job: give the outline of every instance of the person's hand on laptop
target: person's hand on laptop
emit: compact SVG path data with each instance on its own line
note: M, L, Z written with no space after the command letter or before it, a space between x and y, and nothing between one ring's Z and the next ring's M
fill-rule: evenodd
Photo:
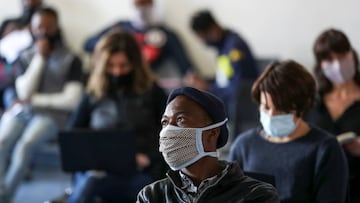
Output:
M151 162L149 158L146 154L141 153L137 153L136 156L136 162L139 169L140 170L141 170L149 166Z

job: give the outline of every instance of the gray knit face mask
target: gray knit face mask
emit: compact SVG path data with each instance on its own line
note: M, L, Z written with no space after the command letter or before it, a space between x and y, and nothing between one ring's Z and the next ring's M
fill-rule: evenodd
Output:
M166 126L160 133L160 146L159 150L162 154L165 160L171 169L176 171L185 168L190 165L194 163L203 157L208 156L214 157L218 157L217 152L205 152L203 147L202 138L202 132L211 129L224 125L227 121L227 118L223 121L203 128L183 128L171 125Z

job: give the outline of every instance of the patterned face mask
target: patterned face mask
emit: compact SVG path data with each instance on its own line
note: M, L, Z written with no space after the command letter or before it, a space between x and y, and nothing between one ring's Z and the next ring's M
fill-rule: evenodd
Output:
M211 129L224 125L227 121L227 118L223 121L203 128L183 128L171 125L166 126L160 133L160 146L159 150L162 154L165 160L169 166L172 170L179 170L184 168L194 163L203 157L207 156L216 157L218 156L217 152L205 152L203 147L202 138L202 132Z

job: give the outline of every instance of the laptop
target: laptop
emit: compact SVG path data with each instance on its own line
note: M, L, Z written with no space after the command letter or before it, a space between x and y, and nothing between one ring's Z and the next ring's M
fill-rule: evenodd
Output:
M94 130L74 129L76 130L65 131L61 131L58 136L60 150L62 169L66 172L75 172L91 170L101 170L110 173L122 176L127 176L132 174L137 170L135 157L136 153L135 132L131 130L115 129L117 130Z

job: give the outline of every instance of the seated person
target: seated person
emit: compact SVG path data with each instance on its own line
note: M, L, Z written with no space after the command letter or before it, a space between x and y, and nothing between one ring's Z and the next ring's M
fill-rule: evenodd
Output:
M349 177L351 202L360 202L360 136L360 80L359 61L356 52L345 34L339 30L333 29L328 29L321 33L316 40L313 49L316 60L316 64L314 70L315 75L318 85L318 95L316 104L307 117L309 122L313 123L335 135L339 135L348 132L352 132L358 136L348 143L341 144L347 156L349 167Z
M141 46L142 52L144 56L154 71L157 72L165 60L169 59L175 63L179 73L183 76L189 70L193 70L193 65L188 57L184 48L177 35L157 19L154 2L156 0L132 0L134 8L132 19L120 21L109 27L87 40L84 46L85 51L92 53L97 42L103 35L113 30L122 30L131 32Z
M81 82L82 74L82 64L78 57L71 52L65 45L62 39L59 24L59 18L57 12L51 8L40 8L34 15L31 22L31 30L35 40L32 46L24 51L20 56L17 63L26 71L15 80L15 96L14 101L10 109L6 111L1 119L0 126L0 202L10 202L16 190L26 174L34 153L46 141L56 137L58 130L64 127L68 120L70 112L77 106L81 98L83 87ZM11 154L10 161L10 165L6 167L9 160L9 154Z
M21 0L23 11L20 17L8 19L2 22L0 29L0 99L0 107L3 111L6 107L6 102L5 89L10 87L14 85L15 78L24 72L18 65L14 63L21 51L27 48L31 45L32 41L31 33L27 27L30 23L31 18L35 11L40 8L42 4L42 0Z
M126 32L113 32L106 35L100 40L96 46L93 58L94 65L87 86L87 91L70 122L70 128L88 128L96 130L105 129L127 128L135 129L136 135L137 152L136 159L139 170L134 176L126 177L120 177L115 174L97 171L81 172L76 173L74 178L73 191L69 198L67 199L66 203L83 202L93 202L95 198L99 198L106 202L135 202L137 192L145 185L155 180L163 177L162 171L165 170L165 165L158 150L158 134L160 130L160 120L166 99L165 93L156 84L151 70L143 59L140 48L132 35Z
M252 129L239 135L231 147L228 159L239 162L241 168L245 171L271 175L275 177L275 182L281 201L285 203L308 202L330 202L343 203L346 199L348 185L347 183L348 175L346 161L344 154L336 139L330 134L314 126L310 125L303 120L303 116L312 105L315 99L315 82L311 74L302 65L290 60L271 63L255 82L252 89L252 97L259 105L261 127Z
M219 98L208 92L202 91L189 87L182 87L172 91L168 98L166 109L161 121L163 128L160 133L160 150L166 162L172 170L167 173L167 178L161 180L153 183L143 188L138 195L137 202L230 202L279 202L276 190L269 184L260 182L244 175L237 163L231 163L218 160L216 150L224 146L228 139L228 130L226 125L227 119L223 103Z
M21 16L16 18L8 19L2 22L0 29L0 56L5 59L8 64L12 64L16 60L19 55L21 51L30 46L33 40L30 32L28 28L30 23L31 18L37 9L41 8L42 4L42 0L21 0L22 5L23 9L23 12Z
M22 8L22 13L20 17L7 19L3 21L0 27L0 39L1 39L11 32L17 29L20 29L26 26L30 23L32 16L38 8L39 9L42 5L42 0L21 0Z
M194 14L191 20L191 27L195 34L208 46L217 50L217 66L215 78L213 80L209 81L204 80L201 76L194 74L188 74L185 81L187 85L195 87L199 89L208 90L222 99L226 107L231 120L235 115L233 115L234 109L237 94L239 93L239 86L243 80L255 80L258 75L254 57L252 52L246 41L237 33L231 30L225 28L220 25L213 16L211 12L207 10L203 10Z

